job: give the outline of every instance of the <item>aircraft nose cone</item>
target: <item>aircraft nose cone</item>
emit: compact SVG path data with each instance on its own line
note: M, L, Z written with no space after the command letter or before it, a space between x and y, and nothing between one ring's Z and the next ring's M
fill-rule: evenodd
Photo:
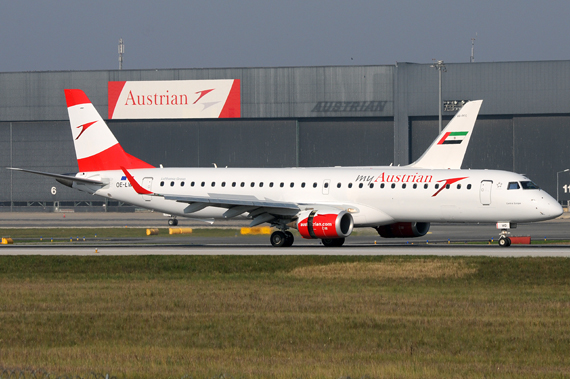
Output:
M542 206L539 208L541 212L542 213L549 218L554 218L558 217L563 214L563 209L561 205L554 199L553 198L549 199L548 198L544 198Z

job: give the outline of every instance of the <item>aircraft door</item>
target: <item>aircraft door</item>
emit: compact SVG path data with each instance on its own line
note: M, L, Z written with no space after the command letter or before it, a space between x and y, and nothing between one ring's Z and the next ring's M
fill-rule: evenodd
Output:
M152 191L152 184L153 178L151 177L145 177L147 178L143 178L142 185L142 187L150 191ZM151 201L152 197L149 195L142 195L143 199L146 201Z
M491 203L491 195L492 181L484 180L485 181L481 181L480 192L480 200L482 205L490 205Z
M329 194L330 180L331 179L327 179L323 181L323 187L322 191L323 195L327 195Z

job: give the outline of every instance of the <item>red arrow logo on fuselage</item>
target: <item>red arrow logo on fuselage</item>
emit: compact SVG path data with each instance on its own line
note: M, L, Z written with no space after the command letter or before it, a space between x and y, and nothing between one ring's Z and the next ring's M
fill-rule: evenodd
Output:
M442 190L446 188L447 185L450 185L464 179L469 178L467 177L462 177L460 178L455 178L440 180L437 182L445 182L437 192L432 195L432 197L434 197L439 194Z
M94 121L94 122L87 123L79 126L76 128L83 128L79 134L76 138L75 140L76 140L92 125L98 121Z

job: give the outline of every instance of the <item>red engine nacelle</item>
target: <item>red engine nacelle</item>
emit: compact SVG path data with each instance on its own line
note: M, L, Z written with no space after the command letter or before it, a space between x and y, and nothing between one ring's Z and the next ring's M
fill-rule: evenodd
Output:
M300 213L297 222L297 228L302 237L308 239L314 239L318 238L323 239L331 239L348 237L352 233L354 222L351 214L345 211L327 212L314 210L312 211L305 211Z
M419 237L424 236L428 232L430 227L430 223L416 222L400 222L387 225L383 225L375 228L380 236L386 238L398 238L415 237Z

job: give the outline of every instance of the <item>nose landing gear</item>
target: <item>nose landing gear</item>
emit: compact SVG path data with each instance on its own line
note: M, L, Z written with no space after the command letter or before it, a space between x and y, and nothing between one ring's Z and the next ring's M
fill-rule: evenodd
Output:
M504 247L509 247L511 244L511 240L509 236L510 232L509 231L510 228L516 228L517 224L516 223L504 222L500 222L496 224L497 229L501 229L500 236L498 242L499 246Z
M498 242L499 246L503 247L507 247L511 245L511 239L507 236L501 235L499 238Z

